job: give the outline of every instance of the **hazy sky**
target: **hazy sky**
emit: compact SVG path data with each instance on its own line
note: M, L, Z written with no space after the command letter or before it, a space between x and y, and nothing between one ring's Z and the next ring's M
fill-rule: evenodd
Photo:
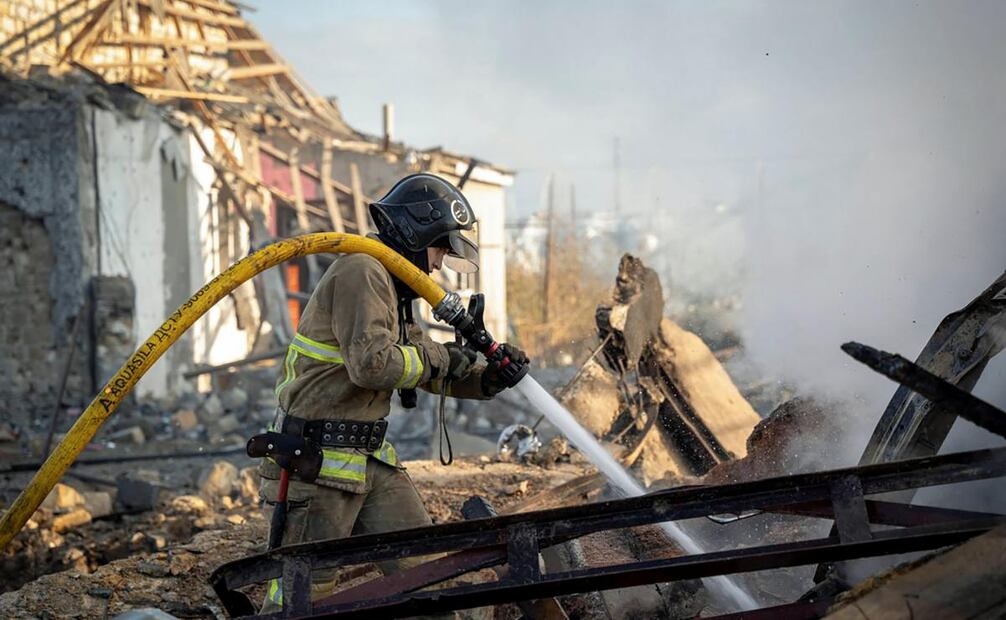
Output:
M715 293L742 291L744 336L752 352L771 374L860 397L872 417L893 392L893 385L846 361L837 345L855 338L914 357L944 314L962 306L1006 268L1006 36L1006 2L707 2L390 2L306 2L258 2L250 20L321 94L337 96L348 122L368 132L380 132L380 104L394 102L398 137L419 147L441 145L513 168L519 173L511 199L512 218L538 209L544 175L555 171L562 191L575 182L578 211L603 210L613 206L612 139L621 142L623 206L634 219L657 232L660 254L677 283ZM1006 406L1006 364L999 360L978 391Z

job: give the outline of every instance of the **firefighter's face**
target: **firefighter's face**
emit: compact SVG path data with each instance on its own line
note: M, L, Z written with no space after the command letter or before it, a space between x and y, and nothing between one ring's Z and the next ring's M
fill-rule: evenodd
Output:
M428 264L432 272L433 271L441 269L444 257L446 256L448 252L447 248L437 247L427 247L428 257Z

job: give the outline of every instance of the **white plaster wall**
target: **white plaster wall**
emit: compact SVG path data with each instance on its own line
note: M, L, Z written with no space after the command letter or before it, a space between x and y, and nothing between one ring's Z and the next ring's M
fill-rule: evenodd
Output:
M128 276L136 288L134 334L137 344L146 339L176 308L168 303L167 280L182 267L165 259L164 244L183 244L187 249L190 276L189 295L229 266L221 263L218 251L218 210L213 206L217 195L213 187L216 173L190 132L177 130L157 117L134 120L117 113L98 109L95 117L101 202L102 274ZM168 373L181 373L191 364L218 364L245 358L250 350L250 332L238 328L233 300L226 297L193 326L186 338L191 338L193 357L174 368L163 358L150 369L137 386L138 395L164 396L168 391ZM162 214L161 147L174 140L173 149L180 153L187 185L188 233L185 238L166 240ZM235 261L247 253L247 229L243 224L231 248ZM214 145L214 136L207 130L203 137L206 144ZM254 333L254 325L247 327Z
M164 140L177 139L177 132L158 118L151 117L134 120L113 112L95 108L98 182L100 189L101 263L102 275L128 276L134 284L136 293L136 306L134 318L134 335L137 343L143 342L167 317L163 263L164 228L161 213L161 168L159 147ZM168 367L164 364L155 364L140 381L136 389L139 394L163 395L166 391Z
M213 186L216 177L216 173L195 139L189 136L190 159L193 163L189 222L191 229L193 264L200 267L193 270L193 292L231 265L222 263L218 250L220 226L219 210L215 204L217 193ZM232 299L224 298L193 326L194 363L215 365L243 359L249 353L254 326L247 326L251 331L238 328L235 306ZM247 227L242 223L240 227L240 234L233 238L233 262L247 254ZM233 152L240 158L240 146L234 135L223 131L224 138ZM215 145L215 138L211 130L204 128L201 135L206 145Z

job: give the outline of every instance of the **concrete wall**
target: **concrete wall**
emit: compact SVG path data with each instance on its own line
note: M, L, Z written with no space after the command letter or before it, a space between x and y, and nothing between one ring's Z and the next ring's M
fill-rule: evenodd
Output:
M31 412L48 410L54 405L56 384L65 360L71 324L82 308L87 260L81 246L94 232L81 215L81 188L89 186L87 152L80 149L85 131L80 102L72 96L37 97L33 89L22 92L5 84L0 96L0 378L0 419L24 423L45 423L44 418L32 418ZM68 401L90 389L87 367L88 350L80 350L71 370ZM8 98L17 100L17 108L6 105ZM80 345L86 330L81 330Z
M139 343L151 334L191 294L250 250L247 225L218 202L216 173L192 135L168 121L161 110L136 96L82 82L35 82L0 80L0 269L0 389L0 411L37 411L53 404L74 318L81 314L85 300L94 299L92 312L83 315L66 403L85 404ZM219 364L247 357L256 336L259 314L251 282L215 306L138 382L138 396L163 396L189 387L180 375L194 364ZM487 326L501 339L506 337L506 311L503 186L474 176L464 190L480 218L481 271L477 277L454 278L444 284L462 291L476 289L487 293ZM365 191L375 195L410 170L379 155L337 154L334 171L347 171L350 159L360 163ZM240 145L233 135L223 136L240 159ZM215 145L214 135L204 130L204 144ZM437 172L457 183L454 170Z
M8 414L23 421L54 406L59 378L69 350L69 336L73 320L83 311L65 404L85 404L126 358L138 342L150 335L170 314L207 281L248 252L248 228L232 213L225 213L216 202L215 172L189 132L169 124L159 109L138 98L113 99L97 86L69 83L39 84L18 80L0 82L0 377L0 421ZM137 395L162 396L190 388L180 375L193 364L226 362L247 356L256 328L257 311L249 284L218 305L156 364L138 384ZM244 304L246 321L238 325L235 299Z

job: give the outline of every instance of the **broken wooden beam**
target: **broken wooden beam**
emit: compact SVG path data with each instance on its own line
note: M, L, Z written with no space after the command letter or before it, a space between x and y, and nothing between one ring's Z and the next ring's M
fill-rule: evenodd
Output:
M241 27L246 25L246 22L242 19L233 15L223 15L216 13L212 13L183 8L174 3L161 2L154 0L135 0L139 4L148 7L156 11L162 8L164 13L176 17L203 24L220 25L227 25Z
M227 51L231 50L262 51L271 48L270 44L262 40L246 39L219 40L205 39L197 39L178 37L149 37L142 35L123 33L115 35L115 39L102 41L100 45L130 45L144 47L198 48L222 50Z
M351 191L354 207L355 218L356 220L357 234L364 235L369 231L369 225L365 205L365 197L362 191L359 169L355 162L350 162Z
M288 66L281 64L263 64L259 65L253 65L242 67L232 67L227 73L227 78L231 80L241 80L287 73L290 70Z
M332 148L329 142L325 141L322 152L322 157L320 167L320 183L325 201L326 208L329 214L330 220L334 231L340 233L345 232L345 229L341 212L337 197L333 189L333 185L331 181L332 165Z
M1006 412L1001 410L946 381L899 355L880 350L855 342L849 342L842 345L842 350L852 357L880 373L920 394L953 414L995 434L1006 437Z
M135 90L146 96L153 98L180 99L206 101L213 101L227 103L250 103L250 98L243 96L209 92L181 90L142 86L136 86ZM171 63L162 63L166 65Z
M201 375L217 373L267 360L274 359L281 357L287 352L285 348L270 351L260 354L250 356L243 359L216 365L199 366L183 374L183 378L187 379L191 379Z
M1006 342L995 335L1006 327L1006 273L1004 273L964 307L946 316L941 322L915 361L918 366L967 390L971 390L977 383L990 359L1001 351ZM864 452L860 462L866 464L937 454L957 416L902 385L897 390L885 409Z

